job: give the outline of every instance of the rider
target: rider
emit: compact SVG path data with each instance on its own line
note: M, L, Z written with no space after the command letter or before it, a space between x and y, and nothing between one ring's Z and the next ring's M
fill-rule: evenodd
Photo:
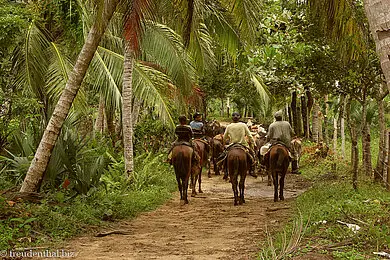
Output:
M172 164L172 148L178 145L186 145L192 148L194 148L193 141L192 143L193 132L190 126L188 125L187 124L187 120L186 116L181 116L178 118L180 124L176 126L175 133L177 136L177 138L173 144L168 156L169 163ZM194 151L193 161L196 162L198 156L195 151L195 148Z
M232 117L233 123L229 124L226 128L224 135L223 140L230 140L229 146L222 154L218 159L218 161L226 157L229 147L235 144L240 144L247 148L249 152L250 156L249 156L251 163L250 175L257 177L254 174L255 159L254 150L255 141L249 130L247 125L245 123L239 122L241 115L237 112L233 112ZM247 136L250 141L249 147L245 138Z
M269 126L269 128L267 136L267 141L271 143L271 145L278 143L283 143L281 144L285 145L289 150L291 142L291 138L293 135L293 131L291 126L288 121L283 121L282 118L282 113L283 112L279 111L274 114L274 117L276 121Z
M197 112L193 115L193 121L190 122L190 126L194 134L195 139L196 138L200 138L204 136L204 125L202 121L202 114L201 114Z
M269 127L268 133L267 136L267 143L268 141L271 145L277 144L281 144L285 146L290 151L291 142L293 134L294 134L291 126L289 122L283 120L282 112L281 111L277 111L274 115L275 121ZM268 167L268 161L269 153L267 152L264 157L264 164L265 162L267 169ZM294 165L297 165L293 163L293 167L292 172L297 172L297 169L294 169ZM293 160L294 162L294 158L292 158Z

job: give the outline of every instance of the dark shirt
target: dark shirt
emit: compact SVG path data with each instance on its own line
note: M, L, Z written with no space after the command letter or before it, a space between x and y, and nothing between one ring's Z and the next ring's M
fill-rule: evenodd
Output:
M182 142L190 142L191 138L192 140L193 133L191 127L187 125L178 125L177 127L176 125L175 134L177 135L178 139L177 141Z

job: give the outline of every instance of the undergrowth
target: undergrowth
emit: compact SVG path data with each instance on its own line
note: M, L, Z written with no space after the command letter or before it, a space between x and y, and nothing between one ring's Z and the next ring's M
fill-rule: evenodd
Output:
M352 186L350 166L348 162L330 155L326 159L314 157L313 150L310 146L305 148L306 154L302 157L301 168L302 174L308 181L312 182L312 187L297 198L295 215L283 232L270 239L259 254L259 259L290 259L297 256L305 258L305 254L312 253L330 256L336 259L377 259L373 252L390 252L390 192L379 184L375 183L363 173L359 172L358 191L353 190ZM299 236L300 244L287 252L285 240L292 242L296 241ZM353 225L359 226L359 230L353 231ZM302 238L295 233L300 230ZM302 222L296 222L298 218L302 218ZM297 228L302 226L307 224L307 228ZM287 237L286 234L294 234ZM336 164L336 170L333 169Z
M114 220L135 217L138 213L154 209L171 197L171 193L176 189L176 185L174 175L168 165L163 163L164 155L142 155L135 159L136 168L132 178L128 181L124 176L123 160L114 161L100 179L100 185L89 190L87 194L74 196L70 196L67 190L63 189L50 193L38 204L20 201L12 201L0 196L0 250L31 246L38 244L56 242L78 234L87 232L97 227L106 225Z

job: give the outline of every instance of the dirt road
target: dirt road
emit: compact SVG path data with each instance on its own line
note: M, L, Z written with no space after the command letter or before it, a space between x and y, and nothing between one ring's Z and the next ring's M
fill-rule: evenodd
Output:
M179 195L175 194L173 198L164 205L152 212L145 213L133 220L120 223L116 228L129 233L125 235L112 235L100 238L96 237L81 237L74 240L66 247L70 250L78 252L76 259L90 260L101 259L250 259L255 259L257 253L260 249L258 244L266 238L266 229L271 231L282 226L287 220L291 212L291 205L294 198L301 193L306 185L299 176L289 174L286 179L285 202L273 203L273 188L266 186L266 179L247 177L246 186L246 203L242 206L233 206L233 202L231 184L223 181L221 176L214 176L210 179L203 177L203 193L194 198L190 198L190 205L180 205Z

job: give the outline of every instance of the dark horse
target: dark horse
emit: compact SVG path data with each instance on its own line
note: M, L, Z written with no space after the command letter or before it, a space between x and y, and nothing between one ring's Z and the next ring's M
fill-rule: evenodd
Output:
M272 176L274 187L274 201L277 202L278 200L278 176L280 176L280 192L279 196L280 200L284 200L283 192L285 176L289 165L290 157L289 159L289 154L287 149L284 145L278 144L271 146L269 153L270 153L269 162L269 166L270 166L269 170Z
M249 168L249 161L246 152L240 147L232 147L228 153L227 159L228 171L232 185L232 187L234 194L234 205L238 205L238 202L241 206L245 201L244 196L245 180L247 172ZM239 190L240 194L238 197L238 192L237 188L238 182L238 176L240 175Z
M209 177L211 175L210 170L210 165L208 157L209 153L209 151L208 144L204 141L199 139L195 139L194 141L195 149L200 157L200 166L198 170L194 172L191 176L191 184L192 192L191 196L195 196L197 194L196 191L196 182L198 179L199 185L199 193L203 193L202 189L201 188L201 175L203 167L204 166L208 166L208 173Z
M188 204L188 200L187 195L189 178L191 174L191 170L192 156L194 152L192 148L186 145L178 145L173 148L172 153L172 164L174 167L177 182L180 193L180 199L183 200L185 204Z
M221 139L223 138L215 138L219 136L218 135L212 139L211 140L212 155L212 159L215 175L220 175L220 168L217 164L217 160L219 156L223 153L224 149L225 148L222 140Z

